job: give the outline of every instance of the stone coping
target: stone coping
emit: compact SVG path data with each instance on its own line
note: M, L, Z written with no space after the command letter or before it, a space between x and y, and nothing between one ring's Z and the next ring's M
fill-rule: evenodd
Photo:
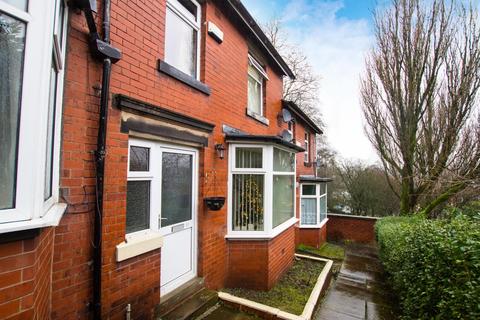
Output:
M327 213L327 217L331 217L348 218L354 219L373 220L378 220L382 219L381 217L363 216L352 215L344 214L331 213Z
M301 254L295 254L295 257L325 262L325 266L319 276L301 315L300 316L285 312L279 309L246 299L242 298L223 292L218 292L219 299L255 311L272 316L277 319L288 320L311 320L315 307L319 299L328 287L328 283L330 279L330 275L333 265L333 261L329 259L319 258Z

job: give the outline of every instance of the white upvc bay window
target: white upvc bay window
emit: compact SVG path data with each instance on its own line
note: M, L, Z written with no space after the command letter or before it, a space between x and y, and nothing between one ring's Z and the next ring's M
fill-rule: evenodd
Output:
M62 0L51 1L17 0L0 0L0 80L0 233L8 232L57 224L67 205L59 204L59 165L61 118L61 109L63 97L63 87L67 18L66 3Z
M324 225L327 220L327 183L303 183L301 186L301 198L300 223L300 227L305 228L318 228Z
M229 149L229 176L228 219L228 238L272 238L296 222L295 213L295 174L296 166L295 153L273 145L249 144L232 144Z

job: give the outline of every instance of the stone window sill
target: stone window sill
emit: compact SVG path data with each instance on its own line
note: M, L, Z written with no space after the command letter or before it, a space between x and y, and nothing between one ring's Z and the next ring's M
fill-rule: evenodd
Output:
M128 238L127 240L116 246L116 261L119 262L124 261L129 259L143 254L160 248L163 246L163 236L158 233L152 232L153 231L137 236Z
M210 87L191 76L179 70L173 66L159 59L158 62L158 71L168 75L173 78L207 95L211 95L211 91Z
M261 123L267 126L269 125L269 120L266 118L252 111L247 108L246 111L247 116L248 116Z

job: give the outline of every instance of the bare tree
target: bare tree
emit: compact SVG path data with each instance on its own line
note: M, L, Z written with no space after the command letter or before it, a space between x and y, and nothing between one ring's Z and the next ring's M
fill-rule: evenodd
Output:
M391 7L375 13L375 26L376 46L367 58L366 69L361 85L362 105L367 124L367 132L380 157L390 183L399 185L400 211L404 214L420 211L427 214L466 188L478 186L480 170L480 118L475 117L478 110L477 96L480 85L480 31L477 21L477 13L472 6L466 8L452 1L442 0L393 0Z
M263 30L271 42L287 63L296 77L295 79L284 78L283 98L296 104L321 127L323 127L322 115L319 108L319 101L320 77L314 72L313 68L309 62L307 56L300 50L298 46L288 41L287 36L278 19L274 19L263 26Z

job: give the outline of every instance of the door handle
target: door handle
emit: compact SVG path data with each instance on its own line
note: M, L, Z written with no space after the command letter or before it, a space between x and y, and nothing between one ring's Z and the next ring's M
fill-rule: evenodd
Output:
M168 220L168 218L160 218L160 220Z

